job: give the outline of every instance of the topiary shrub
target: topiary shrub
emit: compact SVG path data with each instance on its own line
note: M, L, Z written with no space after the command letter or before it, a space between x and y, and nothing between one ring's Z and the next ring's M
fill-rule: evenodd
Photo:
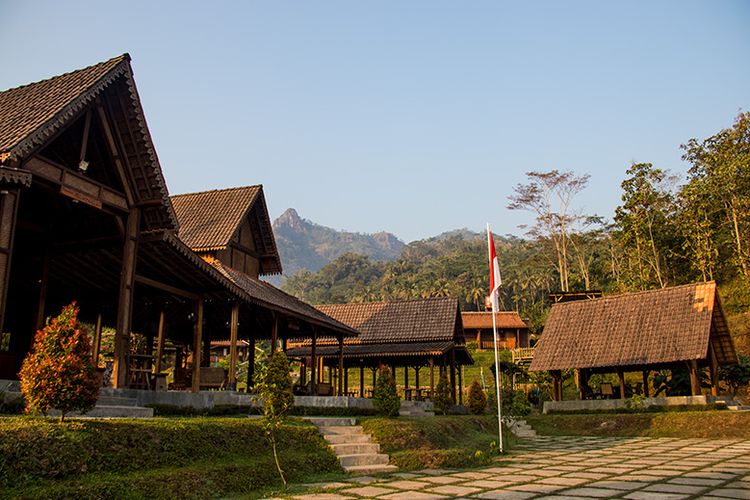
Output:
M445 416L453 405L450 387L446 371L443 371L440 376L437 386L435 388L433 396L433 403L435 410Z
M24 396L28 413L41 413L46 415L49 410L56 409L61 412L60 421L62 422L66 414L72 411L84 413L94 407L98 397L99 386L91 356L91 345L87 334L78 327L78 310L74 302L67 306L41 330L37 331L31 353L24 359L20 373L21 389Z
M385 366L381 366L378 371L378 375L375 386L373 396L373 404L379 415L390 417L398 417L401 402L397 392L395 379L389 367Z
M485 412L487 404L487 398L478 381L474 380L469 388L467 405L469 410L472 414L479 415Z

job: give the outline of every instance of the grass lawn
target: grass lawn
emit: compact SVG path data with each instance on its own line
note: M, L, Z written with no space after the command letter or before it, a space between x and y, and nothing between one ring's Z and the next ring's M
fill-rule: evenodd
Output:
M266 440L259 420L244 418L189 418L134 420L72 420L60 425L56 420L30 417L1 417L0 422L0 498L204 498L234 496L258 497L281 484L273 460L271 449ZM281 463L289 482L298 482L339 477L343 474L336 458L312 425L294 420L281 433L279 445Z
M651 413L593 414L575 414L565 415L559 414L527 416L526 420L539 434L546 435L628 436L668 437L687 438L723 438L750 439L750 412L723 411L695 411Z

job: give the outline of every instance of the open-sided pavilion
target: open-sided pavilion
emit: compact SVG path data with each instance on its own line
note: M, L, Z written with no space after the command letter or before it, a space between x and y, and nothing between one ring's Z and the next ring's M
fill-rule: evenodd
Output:
M625 372L641 372L643 377L642 390L644 395L649 396L648 376L651 372L666 369L687 368L690 374L691 392L694 397L701 394L699 371L708 368L710 376L711 394L716 396L718 388L718 371L720 366L737 363L737 356L722 308L715 282L705 282L655 290L554 304L548 316L542 336L537 346L529 371L549 371L554 379L553 396L556 401L562 400L562 370L576 369L580 398L585 399L590 396L589 377L595 373L618 373L621 398L626 395Z

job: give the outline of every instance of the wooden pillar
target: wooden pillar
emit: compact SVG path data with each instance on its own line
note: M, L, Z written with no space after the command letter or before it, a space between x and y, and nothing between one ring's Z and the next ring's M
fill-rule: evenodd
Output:
M115 348L112 378L114 388L123 388L127 385L128 375L129 345L131 326L137 255L137 251L140 222L140 210L136 208L131 208L127 217L125 239L122 255L122 262L115 340Z
M404 389L409 388L409 378L408 369L409 369L408 365L406 366L404 366Z
M364 376L364 365L360 365L360 397L363 398L365 397L365 388L364 383L365 385Z
M689 366L691 387L691 393L693 396L697 396L701 394L701 389L698 374L697 360L692 360L688 362Z
M307 381L306 364L306 360L307 359L303 358L300 363L299 385L302 386L306 385Z
M344 388L343 395L347 396L349 392L349 381L348 377L349 369L350 368L346 367L344 369L344 380L343 385L344 383Z
M338 341L338 396L343 396L344 394L343 382L344 374L344 368L343 345L343 336L339 334Z
M463 367L462 365L458 367L458 404L461 405L463 404Z
M434 358L430 357L428 361L430 372L430 391L431 397L434 397L435 378L434 367Z
M95 367L98 367L99 357L101 345L102 323L102 316L100 312L97 316L94 332L93 346L92 353L92 360Z
M47 293L49 276L49 263L50 259L49 252L46 250L42 263L42 269L39 283L40 283L38 303L37 311L35 319L35 332L43 328L45 320L45 314ZM31 343L33 344L34 340L34 335L32 335Z
M455 349L451 349L450 354L450 374L451 396L453 404L456 404L457 399L456 396L456 370Z
M286 354L288 347L288 339L287 337L283 337L282 340L282 349L285 354Z
M563 385L562 380L562 374L561 370L554 370L550 372L553 378L553 400L558 401L562 401L563 397L563 393L562 389Z
M238 334L239 314L240 306L239 301L233 304L230 317L230 358L228 380L228 389L232 391L236 391L237 385L237 373L238 353L237 346Z
M373 392L374 393L375 388L377 380L377 368L373 368L372 378L372 382Z
M247 382L247 387L246 391L250 392L252 387L254 386L254 378L255 352L255 348L256 342L255 337L251 334L248 340L248 359Z
M626 398L625 393L625 381L624 372L622 369L618 369L617 374L619 379L620 395L620 399L624 399Z
M711 342L709 340L709 365L711 385L711 395L715 398L718 394L718 370L719 372L718 360L715 351Z
M271 352L272 354L277 351L278 347L278 319L276 313L272 311L272 319L271 342Z
M196 302L194 331L193 348L192 377L192 392L197 393L200 389L200 385L201 349L203 333L203 321L204 305L203 298L199 298Z
M649 391L649 370L643 370L642 374L643 378L643 393L644 397L648 397L650 396Z
M477 349L480 350L482 349L481 340L481 329L477 329L476 338L477 345Z
M3 189L0 193L0 227L2 227L2 231L0 231L0 332L3 332L7 296L9 281L14 238L17 215L20 190L16 189Z
M579 400L585 400L586 398L587 392L586 388L587 384L587 377L586 370L580 367L577 371L577 380L579 392Z
M415 366L415 385L416 389L420 389L420 380L419 375L420 369L423 367L419 366Z
M317 345L317 328L313 327L312 337L311 342L311 370L310 391L310 395L317 395L318 373L318 360L316 351Z
M164 310L161 310L159 314L159 320L157 334L157 341L156 356L154 364L154 373L158 375L161 371L161 366L163 354L164 345L165 341L165 328L166 314Z

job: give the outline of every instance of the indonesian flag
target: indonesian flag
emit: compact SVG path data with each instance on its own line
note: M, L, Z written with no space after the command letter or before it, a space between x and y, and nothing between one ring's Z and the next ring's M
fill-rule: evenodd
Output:
M499 267L499 264L491 231L487 223L488 250L489 254L490 282L490 299L493 312L499 310L499 288L502 283Z

